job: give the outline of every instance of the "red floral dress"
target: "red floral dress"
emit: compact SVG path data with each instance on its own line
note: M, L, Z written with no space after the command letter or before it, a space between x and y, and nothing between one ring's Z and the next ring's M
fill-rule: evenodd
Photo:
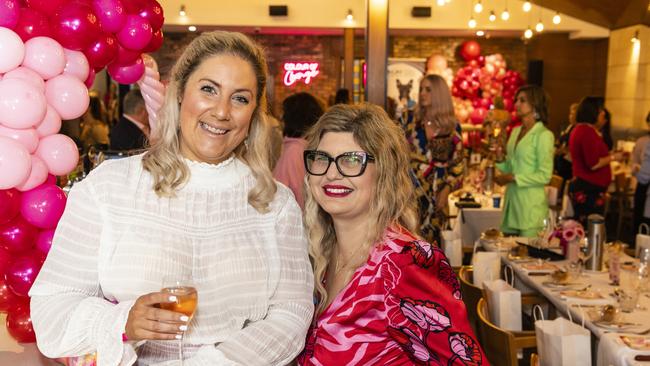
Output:
M383 242L374 249L365 265L356 270L350 282L318 317L309 332L305 349L298 359L300 365L469 365L476 366L489 364L469 324L465 307L461 297L459 282L444 254L438 247L417 239L404 229L400 232L388 229Z

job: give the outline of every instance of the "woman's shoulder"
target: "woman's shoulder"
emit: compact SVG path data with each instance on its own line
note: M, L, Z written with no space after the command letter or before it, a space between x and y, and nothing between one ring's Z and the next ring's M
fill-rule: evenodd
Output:
M92 170L84 180L93 183L94 185L119 184L125 184L128 182L141 175L143 171L142 164L142 154L132 156L116 159L111 159L103 161L99 166Z

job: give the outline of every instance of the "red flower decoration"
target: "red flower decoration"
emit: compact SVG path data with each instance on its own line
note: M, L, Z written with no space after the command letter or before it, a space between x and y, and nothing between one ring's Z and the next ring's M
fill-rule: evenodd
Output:
M427 268L434 264L433 246L429 243L424 241L412 241L405 247L409 249L412 256L415 264L423 268Z
M404 316L419 327L428 331L440 332L451 327L451 319L449 313L440 305L436 303L428 301L414 300L407 298L403 298L400 303L400 308Z
M482 362L482 357L480 349L477 342L468 335L464 333L451 333L449 337L449 345L452 352L456 357L461 359L464 365L471 366L480 366ZM452 366L454 358L450 359L448 364Z
M430 350L422 340L411 330L405 327L401 327L400 329L389 327L387 330L390 336L397 341L397 342L407 353L409 357L416 365L437 366L442 366L438 356Z

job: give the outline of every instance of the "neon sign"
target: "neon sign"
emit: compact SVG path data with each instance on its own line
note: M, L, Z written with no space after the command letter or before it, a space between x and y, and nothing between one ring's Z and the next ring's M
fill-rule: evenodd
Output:
M284 69L285 71L283 81L286 86L290 86L294 84L299 81L309 84L320 72L319 67L319 63L315 62L311 63L305 62L285 62L284 65Z

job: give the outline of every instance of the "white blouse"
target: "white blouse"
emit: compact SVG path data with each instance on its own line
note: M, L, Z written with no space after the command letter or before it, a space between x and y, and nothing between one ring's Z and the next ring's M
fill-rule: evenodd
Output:
M132 365L137 359L138 365L154 365L178 357L174 341L121 342L128 314L138 296L161 290L163 276L170 274L190 274L198 291L198 307L184 339L187 346L185 365L279 365L288 363L301 351L313 312L313 277L300 210L290 190L280 183L269 213L261 214L248 204L247 195L256 182L248 166L234 157L218 165L186 161L191 171L190 181L178 191L176 198L159 198L152 189L152 176L142 168L142 155L105 162L71 190L65 211L57 227L52 248L31 291L31 314L39 349L48 357L80 355L97 352L98 365Z

